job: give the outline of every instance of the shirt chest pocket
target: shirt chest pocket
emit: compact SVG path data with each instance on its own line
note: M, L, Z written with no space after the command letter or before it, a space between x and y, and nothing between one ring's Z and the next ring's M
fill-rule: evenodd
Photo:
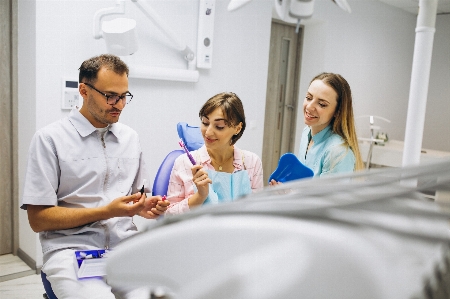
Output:
M118 191L124 194L131 194L131 189L134 181L139 170L139 158L118 158L115 169L114 167L115 176L116 180L115 185L117 187Z
M90 182L93 178L97 178L101 177L102 173L104 172L105 166L104 160L100 159L97 157L89 157L87 158L82 158L70 160L61 160L59 165L61 174L60 175L60 180L63 182L72 182L72 184L77 185L86 182Z

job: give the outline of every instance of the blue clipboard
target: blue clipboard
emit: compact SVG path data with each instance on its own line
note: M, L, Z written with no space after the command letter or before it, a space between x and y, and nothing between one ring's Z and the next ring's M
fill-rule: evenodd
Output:
M277 169L273 172L269 178L269 183L273 179L278 182L282 182L282 183L286 182L314 176L314 172L309 168L300 162L296 156L292 153L286 153L280 157Z

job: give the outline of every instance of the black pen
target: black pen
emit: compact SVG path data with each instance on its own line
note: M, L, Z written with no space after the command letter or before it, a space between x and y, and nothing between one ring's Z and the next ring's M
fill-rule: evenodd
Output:
M144 194L145 188L144 190L144 185L143 185L140 191L142 195L143 193L146 198L145 192Z

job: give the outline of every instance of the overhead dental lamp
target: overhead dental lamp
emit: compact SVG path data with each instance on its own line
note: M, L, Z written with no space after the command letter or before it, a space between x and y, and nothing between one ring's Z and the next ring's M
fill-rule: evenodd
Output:
M315 0L275 0L275 9L278 15L283 21L297 24L296 29L297 34L299 30L301 19L308 19L312 17L314 10L314 6ZM350 13L351 9L346 0L331 0L335 3L342 9Z
M108 21L103 21L102 26L103 38L105 39L107 50L109 53L121 56L130 55L134 53L138 50L139 46L137 38L136 25L136 21L132 19L124 18L118 18Z
M153 23L170 41L173 48L179 51L187 62L187 69L180 69L156 67L148 67L137 65L129 65L130 69L130 77L163 80L177 81L198 82L199 74L196 68L196 56L192 50L184 43L177 36L166 24L162 18L151 7L141 0L131 0ZM138 50L139 46L136 28L136 20L125 18L118 18L108 21L102 21L104 16L118 14L125 14L125 0L116 0L116 7L101 9L96 12L94 16L94 39L104 38L106 43L107 51L112 54L123 56L132 55Z
M299 26L302 19L306 19L310 18L313 14L314 8L314 0L274 0L274 4L275 10L281 20L290 23L297 23L296 33L298 33ZM231 0L227 8L230 12L238 9L250 2L252 0ZM349 5L346 0L331 0L336 4L342 9L347 12L351 13L351 9Z

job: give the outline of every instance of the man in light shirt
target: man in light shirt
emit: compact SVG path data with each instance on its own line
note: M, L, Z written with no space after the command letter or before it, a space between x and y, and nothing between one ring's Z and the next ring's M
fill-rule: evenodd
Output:
M150 181L146 170L137 133L127 126L118 122L121 113L125 106L133 97L128 88L128 67L120 58L113 55L106 54L91 58L83 62L79 70L79 91L84 100L80 110L73 109L68 116L37 131L32 139L30 147L21 208L27 210L30 226L35 232L39 232L44 256L44 263L42 270L46 275L57 298L113 298L117 295L126 298L140 298L135 290L114 290L102 279L91 278L79 280L74 268L74 251L79 250L112 249L123 240L137 233L132 217L137 215L153 220L164 213L168 205L160 196L146 197L145 192L150 191L145 183ZM148 298L148 294L142 293L142 298Z

